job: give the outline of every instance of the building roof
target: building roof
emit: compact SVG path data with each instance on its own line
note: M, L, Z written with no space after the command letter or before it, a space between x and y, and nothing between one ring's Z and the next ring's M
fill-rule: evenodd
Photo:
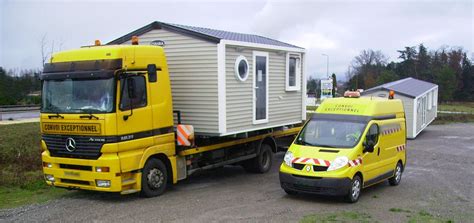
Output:
M415 98L423 94L429 90L435 87L437 87L437 85L432 83L420 80L413 78L409 77L404 79L403 79L381 85L366 90L361 94L366 94L371 93L378 90L392 90L396 93L407 96L413 98Z
M207 28L198 27L183 25L155 21L150 24L140 28L114 40L106 44L121 44L131 39L132 36L138 36L155 29L164 29L169 31L181 33L182 34L191 36L219 44L220 40L228 40L251 43L262 44L274 46L287 47L293 48L304 49L303 48L276 40L261 36L252 34L247 34L225 31Z

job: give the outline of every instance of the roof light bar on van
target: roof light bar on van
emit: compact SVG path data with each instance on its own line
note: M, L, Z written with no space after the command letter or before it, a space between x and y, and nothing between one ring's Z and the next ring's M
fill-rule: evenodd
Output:
M344 93L344 97L349 98L359 98L360 96L360 92L356 91L347 91Z

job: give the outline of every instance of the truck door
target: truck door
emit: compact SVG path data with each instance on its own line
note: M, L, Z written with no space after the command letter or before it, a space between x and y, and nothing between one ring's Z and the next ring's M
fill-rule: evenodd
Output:
M147 76L138 75L134 76L131 76L125 79L120 79L118 93L119 102L117 106L117 133L121 142L126 141L131 143L123 143L119 144L119 147L127 147L126 150L145 148L153 144L152 133L152 112L149 100L149 91L147 83Z
M371 180L373 180L380 175L381 171L379 166L380 164L380 154L379 131L379 127L377 123L372 123L369 128L365 136L364 141L362 160L363 160L363 171L364 185L372 184ZM372 144L373 150L369 149L367 145Z

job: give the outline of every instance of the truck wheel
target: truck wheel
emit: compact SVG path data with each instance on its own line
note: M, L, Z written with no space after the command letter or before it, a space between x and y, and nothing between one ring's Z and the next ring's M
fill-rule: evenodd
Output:
M166 189L168 179L166 166L161 160L157 159L149 159L142 170L141 185L141 196L146 197L153 197L158 196L164 193Z
M346 196L346 201L350 203L354 203L358 201L362 188L362 181L360 176L356 174L352 180L349 192Z
M395 172L393 177L389 178L389 183L391 186L395 186L399 184L400 183L403 171L403 168L401 163L399 162L396 167L395 170Z
M254 158L243 162L242 165L246 171L256 173L264 173L268 172L271 168L273 161L273 154L271 148L271 146L267 144L262 144L261 146L260 153Z

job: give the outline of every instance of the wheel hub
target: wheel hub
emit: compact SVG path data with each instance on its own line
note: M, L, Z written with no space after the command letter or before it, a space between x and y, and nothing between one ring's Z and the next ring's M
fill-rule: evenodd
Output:
M162 171L156 168L152 169L151 169L147 175L148 185L153 189L157 189L161 187L163 183L164 179L164 175Z

